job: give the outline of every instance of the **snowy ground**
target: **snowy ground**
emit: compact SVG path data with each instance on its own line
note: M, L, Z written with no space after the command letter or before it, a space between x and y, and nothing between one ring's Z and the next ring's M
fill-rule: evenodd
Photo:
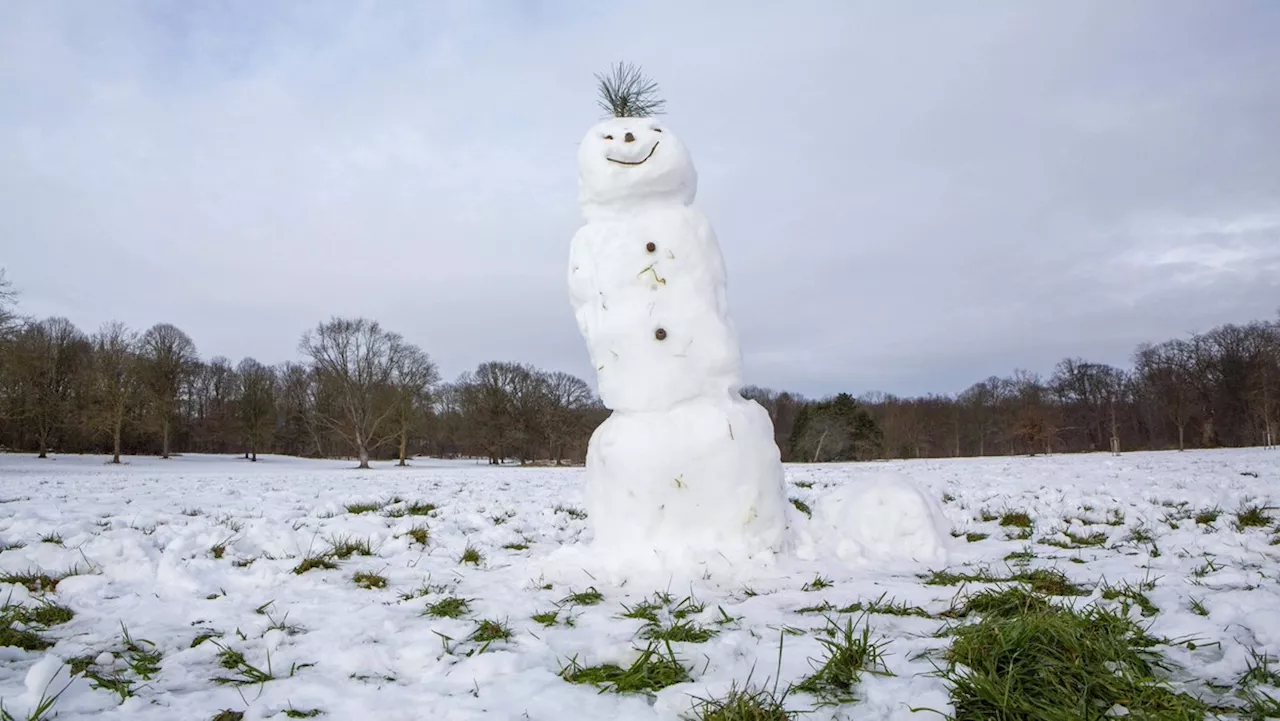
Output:
M19 719L46 687L55 692L68 682L67 661L107 683L76 675L57 703L58 719L210 719L226 708L248 719L286 718L317 709L330 719L678 719L695 697L722 693L733 681L780 679L783 686L806 676L822 651L815 633L838 608L882 598L937 614L950 607L961 586L926 584L928 568L874 569L793 560L694 578L596 578L553 552L582 539L581 470L494 468L472 463L417 462L413 467L357 472L347 463L269 457L257 464L225 458L134 459L122 469L103 465L103 458L0 456L0 575L20 583L0 584L0 600L38 610L42 598L73 610L74 618L36 630L55 645L41 652L0 647L0 698ZM1173 678L1193 692L1233 685L1250 664L1250 651L1280 656L1280 556L1275 524L1238 528L1234 511L1280 497L1280 451L1244 450L788 467L795 498L812 503L828 488L886 468L904 471L940 500L956 531L949 571L1006 575L1014 568L1057 568L1092 591L1078 601L1104 603L1106 584L1148 588L1152 634L1198 641L1161 650L1182 667ZM663 591L706 607L689 619L717 633L706 642L672 644L695 679L648 696L615 694L564 681L557 674L573 658L583 665L632 662L644 621L621 617L625 610ZM868 617L874 633L887 639L889 676L865 676L854 703L820 710L805 718L887 719L911 717L910 706L949 712L948 690L925 653L946 646L941 618L875 613ZM351 554L332 569L294 570L340 541L369 542L373 555ZM483 619L507 624L512 636L486 644L468 638ZM423 613L450 596L470 601L457 619ZM998 520L1009 511L1026 511L1034 525L1029 533ZM241 679L267 667L274 680L235 686L214 679ZM385 588L362 588L353 581L358 571L386 577ZM36 573L63 578L52 592L40 588ZM787 705L811 709L814 700L797 693ZM554 626L530 617L558 610ZM410 534L414 529L430 529L425 547ZM592 606L591 595L565 600L594 588L604 598ZM474 563L459 562L468 548L480 552Z

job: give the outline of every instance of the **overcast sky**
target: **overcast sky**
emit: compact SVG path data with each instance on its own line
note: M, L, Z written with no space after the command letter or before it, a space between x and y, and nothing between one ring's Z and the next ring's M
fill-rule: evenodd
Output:
M566 297L567 244L581 222L576 203L576 145L597 119L593 74L622 59L641 64L660 84L669 105L665 122L684 139L700 172L699 204L720 236L749 382L804 392L957 392L980 378L1021 368L1047 373L1065 355L1126 365L1136 343L1276 315L1280 289L1280 2L852 2L271 2L11 2L0 5L0 259L30 315L64 315L88 332L110 318L141 328L164 320L187 330L204 356L290 360L302 331L335 314L372 316L433 354L448 379L484 360L518 360L594 379Z

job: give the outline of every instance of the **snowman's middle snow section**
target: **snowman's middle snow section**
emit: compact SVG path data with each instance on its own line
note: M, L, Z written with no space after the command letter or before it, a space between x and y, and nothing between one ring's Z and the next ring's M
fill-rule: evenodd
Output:
M572 239L569 275L571 302L596 371L602 402L615 412L594 433L588 449L586 502L597 545L615 556L685 555L695 558L711 553L739 558L782 548L787 541L789 507L771 421L762 407L741 397L740 349L728 311L724 262L714 233L704 215L690 206L696 193L696 172L686 149L668 128L652 118L616 118L601 123L588 131L579 152L580 203L587 223Z

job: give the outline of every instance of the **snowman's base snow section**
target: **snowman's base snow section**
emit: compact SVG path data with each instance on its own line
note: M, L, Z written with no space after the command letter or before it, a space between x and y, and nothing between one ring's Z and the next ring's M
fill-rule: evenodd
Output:
M586 505L594 535L593 546L601 555L624 563L679 565L717 555L733 562L788 549L789 534L788 503L782 466L767 411L754 402L725 394L722 398L697 398L684 401L665 411L646 413L615 412L593 434L588 451Z
M759 404L733 396L713 399L698 398L681 403L666 412L613 414L594 432L588 453L586 503L593 535L591 547L595 565L675 570L692 567L726 567L748 562L770 565L778 553L810 560L830 556L849 564L924 564L945 562L949 527L939 507L903 475L878 474L827 493L816 502L811 520L790 504L770 418Z

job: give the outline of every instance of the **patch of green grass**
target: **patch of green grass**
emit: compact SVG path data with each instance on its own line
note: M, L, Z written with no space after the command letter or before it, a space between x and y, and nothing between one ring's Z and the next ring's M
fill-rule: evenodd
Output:
M1210 525L1216 522L1221 514L1221 509L1214 507L1215 508L1205 509L1198 512L1193 517L1196 524L1203 525Z
M1052 595L1088 595L1087 590L1073 583L1062 572L1052 569L1036 569L1034 570L1020 570L1006 577L996 576L985 570L980 570L974 573L960 573L945 571L935 571L924 577L924 584L929 585L957 585L963 583L1003 583L1014 582L1025 583L1035 591Z
M524 543L510 543L504 545L503 548L507 550L518 551L523 551L528 549L530 547Z
M833 584L830 579L823 577L820 575L816 575L814 579L803 585L801 590L808 592L817 591L831 587Z
M561 505L556 505L553 510L557 513L563 513L576 520L582 520L587 518L587 513L580 509L573 507L568 507Z
M694 697L694 702L691 712L692 716L684 717L692 721L789 721L793 718L784 707L786 692L779 697L775 691L753 687L749 681L740 688L735 681L724 696L716 698Z
M441 594L446 593L449 589L448 584L432 584L428 579L412 590L401 592L397 595L400 601L408 601L434 594Z
M220 638L223 634L214 632L203 632L195 637L188 648L196 648L205 642L216 638Z
M0 647L14 647L29 651L39 651L52 647L54 643L29 630L22 630L14 628L6 623L0 626Z
M1068 538L1064 541L1058 538L1048 538L1040 540L1043 544L1065 549L1075 549L1100 546L1104 545L1108 539L1107 534L1101 531L1085 534L1077 534L1068 528L1060 532Z
M320 716L324 713L322 710L318 709L303 710L295 709L291 706L284 711L286 718L312 718Z
M1115 526L1123 526L1126 516L1122 509L1110 509L1107 520L1103 521L1106 525Z
M211 721L242 721L244 717L244 713L230 709L223 709L212 718Z
M357 515L376 511L383 507L382 504L375 502L355 502L357 503L345 504L346 513Z
M266 683L276 679L271 665L269 652L267 656L267 666L265 670L248 663L243 653L220 645L215 641L221 650L218 655L219 663L222 668L234 672L233 675L219 676L212 679L215 684L222 685L240 686Z
M354 555L373 556L374 552L371 539L367 538L358 538L351 536L335 536L328 541L330 548L327 554L340 560L347 560Z
M219 560L223 558L227 549L227 541L222 541L210 547L210 553L214 559Z
M18 550L26 547L26 544L20 541L9 542L5 541L0 541L0 553L11 550Z
M1054 569L1036 569L1031 571L1019 572L1010 576L1010 580L1025 583L1034 591L1048 595L1059 596L1081 596L1088 595L1089 591L1073 582L1063 573Z
M1007 511L1000 518L1000 526L1005 527L1030 528L1034 525L1031 518L1025 511Z
M438 506L432 503L416 501L405 507L405 513L410 516L426 516L437 510Z
M302 559L292 570L293 574L300 575L315 569L328 570L338 569L338 565L325 554L309 554Z
M956 496L948 492L945 492L942 497L942 503L950 503L956 501Z
M409 536L415 542L423 546L427 546L430 538L430 532L428 527L422 523L413 527L403 535Z
M677 658L669 643L653 641L642 651L639 657L627 669L611 664L588 667L580 666L575 655L560 671L560 677L569 682L591 684L605 691L620 693L631 693L654 692L666 687L691 680L689 670Z
M1280 660L1265 653L1260 653L1255 649L1250 648L1249 652L1251 657L1247 664L1247 670L1238 681L1236 685L1247 687L1259 685L1280 686Z
M882 594L878 599L868 602L859 601L838 610L843 614L854 614L859 613L930 618L933 616L926 610L916 606L911 606L904 603L898 603L891 599L886 600L886 594Z
M548 611L535 614L530 619L546 627L552 626L557 624L559 616L559 611Z
M122 635L124 646L123 660L133 673L142 680L150 680L158 674L162 655L154 643L145 639L134 640L122 623Z
M872 641L869 623L863 624L859 632L855 619L846 619L843 626L833 619L827 618L828 624L818 641L824 648L824 657L820 660L809 660L815 672L793 688L826 699L847 702L855 700L854 687L860 680L863 673L890 676L894 675L885 667L883 650L888 642L882 640Z
M1029 540L1033 535L1033 528L1029 527L1024 528L1020 528L1013 532L1010 532L1005 535L1006 540Z
M836 609L835 607L828 601L823 600L820 604L798 608L795 612L799 614L828 613Z
M1265 527L1272 523L1273 519L1269 512L1272 508L1255 504L1253 505L1244 505L1235 514L1235 525L1238 531L1253 527Z
M642 620L652 624L659 624L659 614L672 600L669 594L655 594L654 599L646 599L633 606L623 605L624 612L621 617Z
M589 606L596 605L602 602L604 598L603 594L593 587L589 587L586 591L572 593L560 601L558 605L570 605Z
M479 622L476 628L469 637L470 640L485 644L489 644L495 642L508 640L513 636L512 631L507 624L497 621L485 619Z
M1154 543L1154 536L1150 529L1145 526L1134 526L1123 540L1130 543L1139 544L1147 544Z
M1012 562L1019 563L1028 562L1036 557L1034 550L1030 547L1026 546L1022 550L1009 553L1002 559L1007 562Z
M1106 533L1100 531L1087 534L1088 535L1078 535L1068 530L1065 533L1077 547L1098 546L1104 545L1107 541L1108 537Z
M56 532L51 532L41 537L41 542L59 546L64 546L64 540L62 536Z
M696 643L704 643L717 635L718 631L700 625L692 621L686 620L677 620L668 625L648 624L641 632L641 636L646 639L673 642Z
M809 505L799 498L793 497L789 499L793 506L808 517L812 517L812 511Z
M1209 613L1202 600L1192 598L1190 601L1190 610L1194 613L1201 616L1208 616Z
M989 533L969 532L965 534L966 541L973 543L984 540L989 537Z
M999 515L985 508L982 508L979 514L979 520L983 522L990 522L1000 519Z
M447 618L454 619L462 617L470 611L469 601L458 597L447 597L429 605L424 610L423 614L429 616L440 618Z
M46 600L33 608L24 607L15 612L18 619L29 625L34 625L46 628L66 623L72 620L75 615L71 608Z
M134 690L135 681L129 678L119 671L115 671L105 674L93 669L86 669L83 673L84 677L90 681L90 688L96 690L103 690L119 695L121 703L135 695Z
M5 583L22 585L27 588L29 592L34 593L52 592L56 590L59 583L71 574L52 576L42 571L29 570L25 572L0 574L0 583Z
M1128 618L1096 606L1081 611L1061 608L1020 592L1015 599L1002 599L998 605L1004 612L984 614L980 622L952 627L953 642L943 656L947 664L937 674L950 685L955 719L1102 719L1112 707L1120 706L1132 718L1165 719L1203 719L1206 708L1202 701L1174 691L1156 675L1168 665L1151 647L1158 643Z
M369 590L386 588L388 581L385 576L371 572L356 572L353 577L353 581L358 587Z
M1042 595L1033 593L1021 586L1013 585L1002 588L988 589L963 599L941 615L952 618L965 618L974 614L989 618L1008 618L1030 613L1037 613L1047 609L1050 605Z
M463 553L459 559L459 563L479 566L484 560L484 554L477 548L469 544L464 549Z
M1102 595L1103 600L1119 600L1122 605L1122 612L1127 615L1128 609L1131 604L1139 608L1143 616L1154 616L1160 611L1140 589L1136 588L1127 582L1119 586L1104 585Z

